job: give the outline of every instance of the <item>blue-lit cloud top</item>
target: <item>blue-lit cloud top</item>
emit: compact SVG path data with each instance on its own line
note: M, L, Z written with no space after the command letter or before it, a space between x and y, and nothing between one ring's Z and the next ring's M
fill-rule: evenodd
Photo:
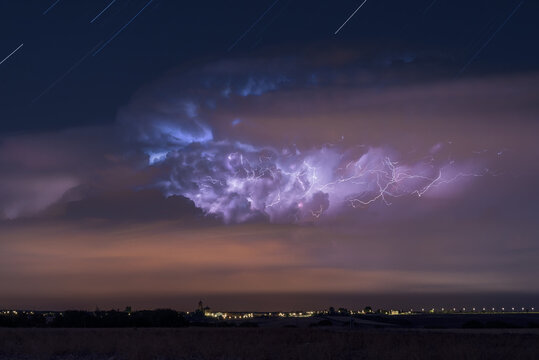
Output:
M454 160L448 148L451 143L433 143L429 151L412 156L405 156L388 144L352 144L341 141L299 147L294 143L274 145L270 137L262 141L245 141L245 134L240 140L235 134L236 128L256 127L258 131L271 126L271 119L253 124L242 116L226 119L219 115L222 109L233 107L246 102L264 102L264 97L272 98L277 93L291 93L308 90L315 92L322 82L325 88L334 81L346 86L356 81L359 87L368 87L371 80L361 82L363 70L347 71L348 80L333 71L301 65L293 60L280 60L224 62L205 66L201 69L168 77L157 85L139 95L120 115L120 120L130 134L130 139L140 147L148 157L148 166L166 169L165 175L149 186L161 189L166 196L179 195L187 197L207 213L217 215L228 223L268 219L273 222L310 222L336 215L347 209L365 208L378 203L389 205L398 198L419 198L433 194L450 194L474 177L485 175L488 171L469 159ZM270 100L268 106L280 106L278 101Z

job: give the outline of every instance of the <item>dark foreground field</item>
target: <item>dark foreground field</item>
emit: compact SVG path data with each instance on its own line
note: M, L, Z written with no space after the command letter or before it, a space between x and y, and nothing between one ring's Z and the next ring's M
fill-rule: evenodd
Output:
M281 360L286 359L406 359L410 360L430 359L539 359L539 332L535 329L523 329L444 330L364 329L360 330L281 328L244 328L126 329L7 329L0 329L0 360L39 359L77 360L124 359L191 359L195 360L216 359L244 359L248 360L269 359Z

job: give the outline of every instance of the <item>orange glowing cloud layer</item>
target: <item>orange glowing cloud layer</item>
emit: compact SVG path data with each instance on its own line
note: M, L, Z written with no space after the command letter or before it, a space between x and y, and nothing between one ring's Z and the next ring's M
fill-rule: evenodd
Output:
M535 284L537 280L528 274L517 281L504 272L490 269L477 269L472 274L451 269L457 261L464 267L474 264L473 253L467 255L452 247L447 239L439 238L436 245L425 240L421 241L425 254L430 254L431 260L403 261L397 254L409 254L404 243L392 243L392 255L388 255L388 245L380 242L377 236L388 236L368 229L362 234L352 236L325 228L291 226L245 225L226 228L178 228L174 223L160 222L151 224L99 230L70 225L53 226L43 225L28 228L12 227L4 232L11 241L1 244L0 275L3 296L8 298L27 297L38 298L63 297L77 303L86 296L105 298L122 294L162 294L166 295L216 293L251 293L358 292L369 293L398 291L402 292L493 291L519 291Z

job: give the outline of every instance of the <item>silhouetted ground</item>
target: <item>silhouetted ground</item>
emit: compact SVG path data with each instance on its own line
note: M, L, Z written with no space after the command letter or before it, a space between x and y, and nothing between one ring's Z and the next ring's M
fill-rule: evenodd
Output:
M373 321L390 324L400 327L413 328L447 329L458 328L539 328L539 314L535 313L516 313L494 314L490 313L482 314L465 313L467 314L421 314L392 316L371 314L372 315L359 315L358 319Z
M64 360L113 360L150 359L154 360L177 359L204 360L208 359L235 360L338 359L418 359L452 359L539 359L539 329L454 329L450 330L408 329L347 329L341 326L332 326L325 328L198 328L93 329L22 329L0 329L0 360L21 360L45 359Z

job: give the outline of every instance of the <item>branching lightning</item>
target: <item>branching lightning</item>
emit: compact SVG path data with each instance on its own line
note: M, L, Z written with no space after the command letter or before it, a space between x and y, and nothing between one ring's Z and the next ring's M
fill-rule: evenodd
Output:
M262 217L278 222L300 222L317 220L329 214L348 209L368 207L378 202L390 206L395 198L410 197L422 198L427 193L469 177L482 176L486 173L461 171L454 160L436 163L434 155L410 164L395 160L389 148L367 148L360 155L335 147L326 147L304 151L278 151L272 148L258 148L232 142L211 140L204 143L193 143L169 152L159 163L150 157L153 166L171 166L170 177L160 185L168 195L181 195L192 199L196 205L208 213L220 215L227 222L242 222Z

